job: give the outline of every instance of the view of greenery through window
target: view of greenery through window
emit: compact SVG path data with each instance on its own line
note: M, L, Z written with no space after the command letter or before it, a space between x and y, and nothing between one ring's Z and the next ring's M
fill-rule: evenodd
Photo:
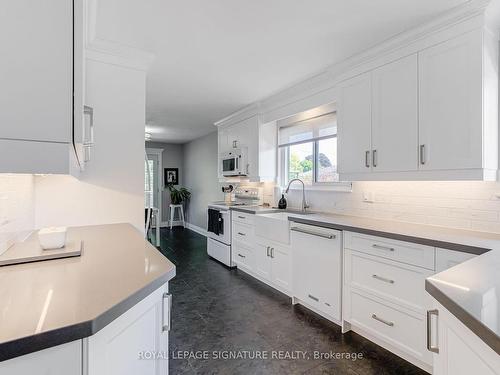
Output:
M294 178L299 178L307 184L312 184L313 182L334 182L338 181L337 166L337 139L335 137L326 139L288 146L288 181ZM317 174L316 181L314 177L314 163L316 163ZM316 141L316 147L313 146Z

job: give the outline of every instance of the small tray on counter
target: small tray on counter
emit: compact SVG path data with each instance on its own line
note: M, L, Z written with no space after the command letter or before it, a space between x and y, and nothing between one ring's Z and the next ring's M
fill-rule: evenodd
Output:
M64 247L59 249L43 250L40 245L36 233L34 233L23 242L16 243L3 253L0 256L0 267L5 266L26 263L73 257L81 256L83 245L83 241L68 241Z

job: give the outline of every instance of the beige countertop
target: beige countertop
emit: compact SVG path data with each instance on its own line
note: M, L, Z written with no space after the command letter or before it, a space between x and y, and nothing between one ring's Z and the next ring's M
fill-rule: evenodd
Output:
M174 277L176 271L175 266L145 239L139 231L129 224L104 225L68 228L68 240L83 240L83 251L80 257L53 260L0 267L0 361L92 335L101 329L149 294Z

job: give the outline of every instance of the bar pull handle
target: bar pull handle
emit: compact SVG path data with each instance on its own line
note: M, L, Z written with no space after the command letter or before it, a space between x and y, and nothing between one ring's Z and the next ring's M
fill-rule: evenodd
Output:
M373 167L377 167L378 162L377 155L377 150L373 150L372 153L372 163Z
M308 297L313 300L317 302L319 302L319 299L316 297L310 294L308 294Z
M425 165L426 161L426 155L425 148L425 144L422 144L419 146L420 162L421 165Z
M370 152L368 149L365 153L365 165L368 169L370 166Z
M274 258L274 248L272 247L271 246L270 251L271 258Z
M238 235L242 236L246 236L246 234L241 232L238 232Z
M376 279L387 283L394 284L395 281L378 275L374 274L371 277Z
M88 129L84 126L84 137L82 147L83 145L84 158L84 162L90 161L91 157L90 150L94 145L94 112L92 107L84 105L84 115L87 115L89 118L89 122Z
M329 235L317 232L306 230L299 227L293 227L289 230L293 231L306 234L324 238L329 239L335 239L336 237L336 235Z
M170 331L171 327L171 315L172 299L172 295L168 293L164 293L162 297L162 332L166 332ZM167 312L167 318L166 316L165 318L166 314Z
M239 253L238 252L238 256L242 258L246 258L247 257L243 255Z
M439 311L436 309L432 310L428 310L427 313L427 349L431 352L435 353L439 353L439 347L436 345L432 346L432 316L435 315L436 317L436 323L438 323Z
M266 253L267 257L270 257L270 248L268 245L266 248Z
M376 244L372 244L372 247L376 249L386 250L389 251L394 252L395 250L394 248L386 246L384 246Z
M394 326L394 322L388 321L384 319L379 317L375 314L372 314L372 318L388 326L392 327Z

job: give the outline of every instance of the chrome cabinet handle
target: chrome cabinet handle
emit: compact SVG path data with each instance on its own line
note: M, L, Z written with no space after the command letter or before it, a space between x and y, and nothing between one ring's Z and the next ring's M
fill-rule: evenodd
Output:
M291 229L289 230L293 231L306 234L320 237L328 239L335 239L336 237L336 235L329 235L303 229L299 227L291 227Z
M242 258L246 258L247 257L243 255L239 253L238 252L238 256Z
M392 252L396 250L395 249L391 247L384 246L376 244L372 244L372 247L376 249L387 250Z
M246 219L246 217L242 216L238 216L239 219Z
M435 353L439 353L439 348L437 345L435 346L432 345L432 329L431 325L432 315L436 315L436 322L438 322L439 311L436 309L432 310L428 310L427 313L427 323L426 321L427 327L427 349L432 352Z
M420 163L421 165L425 165L426 161L425 156L426 156L425 149L425 144L421 144L419 147L420 159Z
M272 246L270 249L270 254L271 258L274 258L274 249Z
M319 302L319 299L316 297L312 295L308 294L308 297L313 300L317 302Z
M369 150L365 152L365 165L368 169L370 166L370 152Z
M379 276L379 275L374 274L373 273L372 278L392 284L394 284L395 281L390 279Z
M89 115L89 122L88 133L85 128L84 131L83 147L84 153L84 162L87 162L91 160L90 150L94 145L94 112L92 107L88 106L84 106L84 115Z
M268 245L266 248L266 254L269 258L270 256L270 248Z
M162 332L166 332L170 331L171 327L171 313L172 299L172 295L168 293L164 293L162 297ZM165 312L169 313L168 314L167 318L165 320Z
M377 157L377 150L373 150L372 153L372 163L373 167L377 167L378 162Z
M388 321L384 319L379 317L375 314L372 314L372 318L378 321L391 327L395 326L394 325L394 322Z
M246 234L241 232L238 232L238 235L245 236L246 236Z

